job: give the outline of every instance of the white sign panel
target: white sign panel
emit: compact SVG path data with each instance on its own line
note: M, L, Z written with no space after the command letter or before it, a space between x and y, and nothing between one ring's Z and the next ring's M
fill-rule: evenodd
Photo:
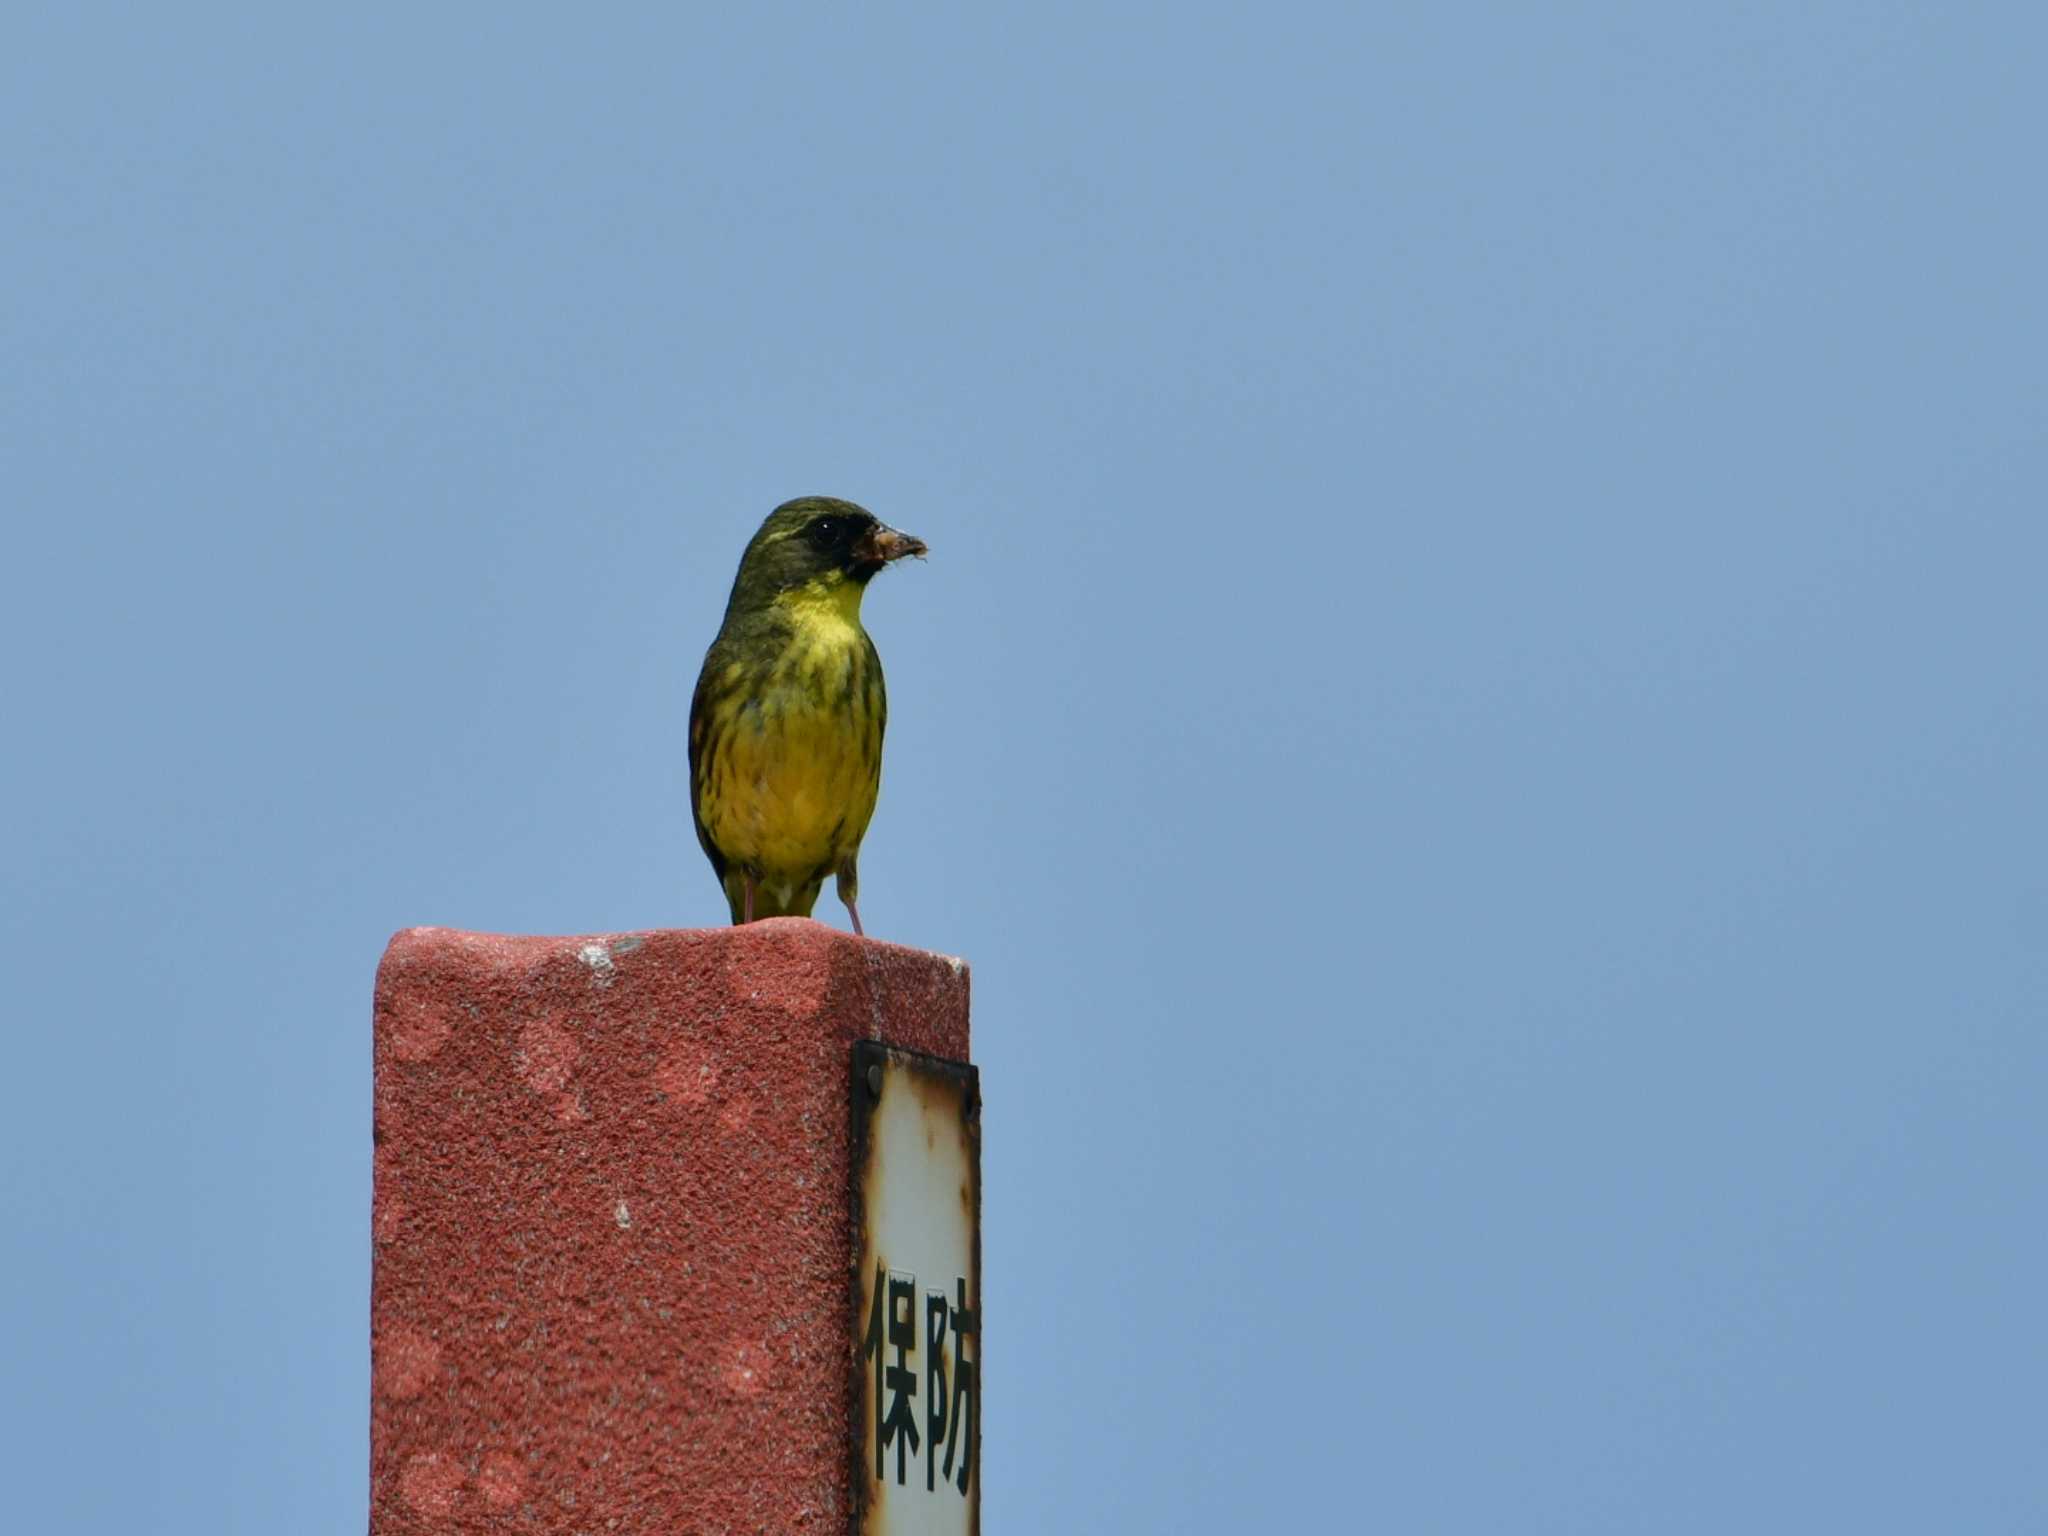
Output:
M979 1090L974 1067L863 1041L854 1052L853 1103L854 1357L858 1395L853 1414L854 1529L859 1536L975 1536L979 1529L981 1403Z

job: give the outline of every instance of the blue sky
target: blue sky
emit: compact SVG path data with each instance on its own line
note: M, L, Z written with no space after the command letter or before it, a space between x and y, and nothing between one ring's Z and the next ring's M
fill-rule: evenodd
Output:
M869 931L971 958L987 1112L988 1514L996 1531L2022 1531L2042 1526L2048 1158L2048 755L2043 18L2023 6L1464 4L1430 7L639 8L555 18L521 8L15 8L0 26L0 639L10 720L0 918L10 987L0 1157L0 1442L22 1531L360 1533L366 1500L370 977L387 934L415 922L550 933L714 923L724 913L687 823L682 717L742 544L769 506L803 492L851 496L933 545L868 599L893 699L884 795L861 862Z

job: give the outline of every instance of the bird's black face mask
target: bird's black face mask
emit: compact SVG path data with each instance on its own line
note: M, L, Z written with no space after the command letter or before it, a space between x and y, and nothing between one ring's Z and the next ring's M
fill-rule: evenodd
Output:
M892 529L855 503L815 496L786 503L769 517L751 543L742 564L736 591L744 588L764 596L844 581L863 587L883 566L906 556L923 556L927 551L923 541Z

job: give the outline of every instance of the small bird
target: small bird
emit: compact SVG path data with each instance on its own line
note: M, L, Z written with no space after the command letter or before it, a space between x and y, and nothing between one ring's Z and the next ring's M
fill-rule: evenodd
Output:
M887 709L881 659L860 621L861 600L872 577L893 560L927 554L923 541L890 528L851 501L804 496L771 512L744 552L719 633L707 652L690 708L689 742L691 804L697 836L725 892L735 925L770 916L809 916L827 874L833 874L856 934L863 932L857 907L859 847L876 804Z

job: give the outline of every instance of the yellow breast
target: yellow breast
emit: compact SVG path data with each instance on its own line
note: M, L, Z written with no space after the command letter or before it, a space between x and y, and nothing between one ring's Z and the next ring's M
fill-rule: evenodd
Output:
M770 881L801 883L833 870L857 849L874 810L878 790L883 720L879 683L864 632L832 615L806 614L782 656L724 724L710 768L715 791L702 807L711 839L732 863L757 869Z

